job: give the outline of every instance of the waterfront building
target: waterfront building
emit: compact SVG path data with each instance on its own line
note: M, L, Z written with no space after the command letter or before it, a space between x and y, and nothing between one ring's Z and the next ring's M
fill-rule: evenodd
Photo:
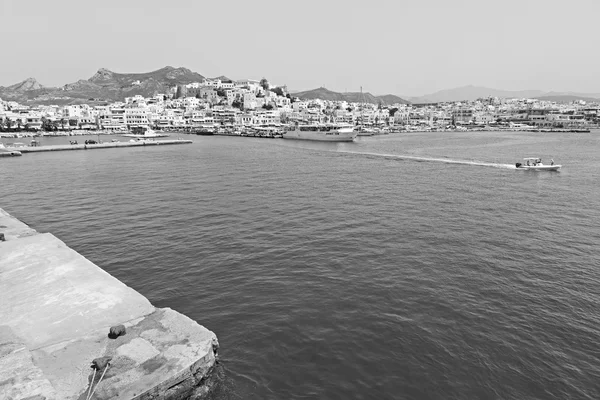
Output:
M241 125L246 126L252 125L253 117L253 115L248 113L241 113L236 116L236 122Z
M455 123L468 124L473 122L473 110L465 107L461 107L459 108L454 110L452 114L453 119Z
M134 127L146 126L150 125L150 121L148 117L150 113L145 109L135 107L137 108L125 108L125 124L129 130Z
M25 127L30 130L41 130L42 126L42 122L41 117L40 115L33 114L31 113L26 115L25 120Z
M473 115L473 121L475 124L482 125L488 125L496 122L496 120L495 116L491 113L487 112L475 112Z
M212 118L213 118L215 123L222 125L231 125L235 123L236 119L236 115L238 112L238 110L234 108L226 108L222 106L215 106L211 111Z

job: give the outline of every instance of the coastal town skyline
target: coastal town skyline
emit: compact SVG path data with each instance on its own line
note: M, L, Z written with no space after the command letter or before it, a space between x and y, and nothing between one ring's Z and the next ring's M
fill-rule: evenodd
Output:
M412 96L404 96L389 92L373 93L365 90L365 94L372 94L376 96L380 96L391 95L399 97L410 102L424 103L431 102L451 102L486 97L513 98L532 98L550 96L568 96L563 101L569 101L578 98L589 100L595 100L600 99L600 92L592 93L594 92L560 91L545 90L538 88L531 88L516 90L507 90L500 88L493 88L469 84L459 87L447 88L441 89L435 92ZM86 80L81 78L72 80L55 86L46 85L35 77L30 76L19 81L0 86L0 90L4 89L17 85L30 85L39 86L45 88L62 88L81 81ZM125 73L121 71L111 71L105 68L98 69L97 73L101 71L109 71L113 73L127 75L141 75L152 74L162 70L171 68L176 70L188 68L182 67L175 68L169 66L153 71L141 71ZM278 82L282 86L286 86L289 93L302 93L314 91L321 89L330 90L325 86L299 89L289 88L285 82ZM335 92L343 94L352 93L357 93L363 90L362 85L358 90L350 89L352 90L345 89L342 91L331 90L331 92ZM221 75L212 78L207 76L205 79L231 79L231 81L237 81L238 79ZM245 77L241 80L254 79ZM189 71L193 73L199 73L196 71ZM263 75L262 79L266 79Z
M600 86L596 73L600 65L598 56L592 52L594 17L600 9L598 1L578 0L568 8L558 1L528 1L523 4L511 0L498 4L484 4L469 0L452 2L428 1L417 4L402 2L398 4L339 2L317 3L305 2L300 5L283 5L270 1L239 3L226 10L216 4L167 4L153 1L121 3L110 1L84 6L69 0L59 1L61 7L39 1L26 3L3 0L0 7L4 17L0 32L5 37L19 37L4 44L4 54L14 54L10 62L4 63L0 75L0 86L9 86L32 76L45 86L59 86L90 77L100 66L122 73L152 71L167 65L184 66L207 77L226 76L235 79L266 77L295 91L325 87L336 92L358 92L362 86L368 92L379 94L391 93L403 97L421 96L438 91L471 85L506 90L537 90L563 92L598 93Z

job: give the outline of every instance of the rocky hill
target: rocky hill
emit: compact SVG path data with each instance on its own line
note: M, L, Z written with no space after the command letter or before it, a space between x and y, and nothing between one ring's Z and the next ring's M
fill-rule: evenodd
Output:
M42 89L45 87L39 83L35 78L27 78L27 79L21 82L3 89L5 89L10 91L19 92L24 92L32 90L37 90Z
M147 73L135 73L127 74L114 72L107 69L101 68L89 79L67 84L58 88L46 88L39 84L34 78L30 78L18 84L6 87L0 87L0 97L4 100L13 100L25 104L54 104L103 103L117 101L121 101L126 97L141 95L147 97L159 93L165 93L171 88L177 85L203 81L203 76L186 68L176 68L169 66Z
M351 92L347 92L343 93L331 91L322 87L307 91L293 93L293 96L304 100L313 99L319 99L333 101L362 102L367 103L387 105L394 104L409 104L409 102L395 95L391 95L375 96L369 93Z

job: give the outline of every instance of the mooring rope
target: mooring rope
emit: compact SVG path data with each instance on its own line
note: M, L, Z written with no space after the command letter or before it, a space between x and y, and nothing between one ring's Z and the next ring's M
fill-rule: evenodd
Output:
M88 400L90 399L91 391L95 378L96 370L94 367L94 371L92 381L90 382L90 386L88 390L88 392L86 396L86 400Z
M101 376L98 382L95 386L94 390L92 391L90 395L86 400L91 400L92 397L96 390L98 386L101 382L109 366L109 365L108 361ZM95 375L96 369L94 369L94 377ZM93 381L92 379L92 383L93 385ZM91 390L91 385L90 388Z

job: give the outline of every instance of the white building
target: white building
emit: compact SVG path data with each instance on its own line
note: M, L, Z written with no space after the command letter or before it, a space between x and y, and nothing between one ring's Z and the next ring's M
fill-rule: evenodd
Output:
M126 108L124 115L124 121L128 128L143 126L148 126L151 122L149 118L150 113L148 110L141 108Z

